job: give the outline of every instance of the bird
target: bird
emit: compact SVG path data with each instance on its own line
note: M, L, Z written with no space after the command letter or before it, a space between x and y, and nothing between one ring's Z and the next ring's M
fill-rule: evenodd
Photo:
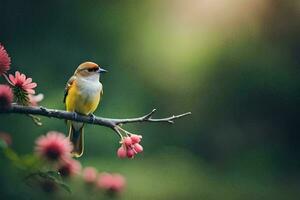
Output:
M73 112L76 119L77 114L92 116L90 117L94 120L95 116L92 114L97 108L99 104L101 97L103 94L103 87L100 81L100 74L107 72L107 70L103 69L97 64L93 62L87 61L80 64L71 77L68 81L65 88L64 100L66 111ZM73 157L78 157L82 156L84 149L84 123L72 121L68 121L67 123L69 127L69 133L68 137L70 141L73 145L73 149L71 153Z

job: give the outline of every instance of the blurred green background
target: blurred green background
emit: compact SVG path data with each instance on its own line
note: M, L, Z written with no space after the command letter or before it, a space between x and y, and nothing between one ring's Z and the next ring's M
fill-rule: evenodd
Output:
M154 117L163 117L188 111L193 112L191 116L178 120L174 125L160 124L136 124L126 125L127 130L143 135L144 153L133 160L121 160L117 158L118 138L110 129L97 126L87 126L85 138L85 154L80 160L84 166L91 165L96 166L100 171L119 172L126 176L128 185L123 197L129 199L298 199L300 195L300 140L297 116L300 111L300 67L300 5L299 1L261 0L244 1L240 0L204 0L100 1L57 1L0 0L0 41L5 47L12 58L12 71L19 70L32 78L38 85L37 91L44 94L45 98L41 105L51 108L64 109L62 101L65 83L80 63L89 60L104 66L110 72L100 77L104 87L104 95L100 106L95 114L100 116L118 118L136 117L144 114L155 108L159 109ZM0 131L11 133L13 140L13 148L20 154L32 153L35 139L50 130L56 130L66 133L67 129L63 120L42 118L43 126L37 128L27 116L12 115L0 115ZM0 184L4 191L15 191L1 174ZM88 199L90 194L76 193L76 188L72 199Z

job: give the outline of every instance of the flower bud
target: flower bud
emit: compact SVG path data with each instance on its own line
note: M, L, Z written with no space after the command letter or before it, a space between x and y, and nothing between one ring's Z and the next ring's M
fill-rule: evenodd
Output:
M141 140L142 136L140 135L133 134L130 136L132 143L132 144L139 143Z
M136 152L139 153L143 151L143 147L139 144L138 143L134 144L134 147L133 147Z
M127 157L129 158L133 158L135 154L134 150L132 149L127 149Z
M125 147L123 145L117 150L117 154L119 158L124 158L128 155L127 154Z
M132 141L131 137L126 137L123 139L123 143L127 146L128 146L132 145Z

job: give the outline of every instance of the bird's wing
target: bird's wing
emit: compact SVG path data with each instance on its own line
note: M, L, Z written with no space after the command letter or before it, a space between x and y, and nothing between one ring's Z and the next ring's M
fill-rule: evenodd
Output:
M68 95L68 92L71 86L74 82L76 78L76 76L72 76L68 81L66 85L65 90L63 102L65 103L67 95Z

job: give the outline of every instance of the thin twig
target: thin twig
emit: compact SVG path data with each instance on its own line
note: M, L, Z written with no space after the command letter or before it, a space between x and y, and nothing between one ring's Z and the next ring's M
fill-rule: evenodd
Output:
M124 119L116 119L100 117L94 117L82 115L73 112L69 112L61 110L51 109L43 107L37 107L25 106L14 104L13 103L10 109L0 111L0 114L5 113L12 113L38 115L53 118L69 120L91 124L103 126L107 127L112 129L120 135L116 127L120 125L128 123L147 122L164 122L173 124L175 119L176 119L192 114L189 112L182 114L164 118L152 118L153 114L155 113L156 109L154 109L149 113L141 117Z

